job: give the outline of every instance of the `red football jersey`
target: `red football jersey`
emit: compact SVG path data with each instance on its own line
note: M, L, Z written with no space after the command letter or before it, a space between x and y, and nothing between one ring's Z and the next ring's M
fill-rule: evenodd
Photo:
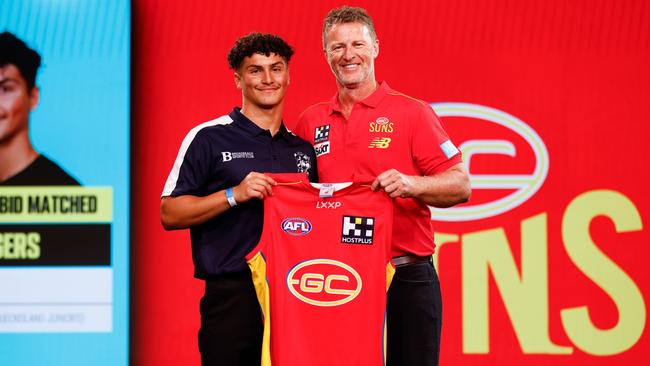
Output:
M285 366L363 366L384 364L386 292L394 272L390 252L393 213L391 199L383 192L373 192L368 184L355 183L330 185L325 184L311 185L305 174L268 174L279 183L273 189L273 195L264 200L264 228L259 244L247 257L265 320L262 365Z
M428 103L415 99L391 89L386 82L382 82L375 92L355 105L347 120L341 112L336 93L329 102L316 104L306 109L301 116L294 132L302 138L313 144L317 157L318 176L321 181L347 181L358 175L375 177L387 170L394 168L404 174L418 176L438 174L461 162L461 155L443 128L442 124ZM393 257L411 254L426 256L433 254L435 248L429 207L415 198L395 198L394 203Z

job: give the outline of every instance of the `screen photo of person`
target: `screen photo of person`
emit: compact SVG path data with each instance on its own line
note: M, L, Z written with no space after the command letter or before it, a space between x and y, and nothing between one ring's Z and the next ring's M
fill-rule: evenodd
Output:
M41 63L41 56L24 42L11 33L7 31L0 33L0 185L24 186L33 185L80 185L78 181L57 164L44 155L35 150L29 136L30 114L37 107L39 100L39 89L36 83L36 76Z

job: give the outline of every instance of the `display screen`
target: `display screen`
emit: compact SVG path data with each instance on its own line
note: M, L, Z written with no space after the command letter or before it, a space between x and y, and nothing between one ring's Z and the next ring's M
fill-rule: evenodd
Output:
M29 141L39 157L17 176L30 176L32 180L0 181L0 365L124 365L128 363L129 243L130 129L130 6L128 1L83 1L9 0L0 2L0 32L10 32L40 54L42 62L35 83L39 96L28 117ZM7 144L9 137L3 135L1 144ZM12 158L21 159L15 152Z

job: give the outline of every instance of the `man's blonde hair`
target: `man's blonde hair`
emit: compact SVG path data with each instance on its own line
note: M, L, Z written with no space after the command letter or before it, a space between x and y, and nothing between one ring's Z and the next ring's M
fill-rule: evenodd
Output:
M358 7L343 6L338 8L330 10L324 20L322 32L323 45L324 49L326 45L326 34L335 24L352 23L360 23L367 26L373 41L377 40L374 24L372 19L365 9Z

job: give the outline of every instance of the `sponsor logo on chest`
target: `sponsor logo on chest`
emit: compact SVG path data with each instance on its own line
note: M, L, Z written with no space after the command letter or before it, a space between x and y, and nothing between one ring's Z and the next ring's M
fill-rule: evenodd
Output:
M320 143L329 140L330 124L326 125L319 126L315 128L314 137L314 144Z
M341 202L335 201L318 201L316 204L316 208L319 209L336 209L342 206Z
M326 141L326 142L319 143L314 145L314 147L315 153L317 157L330 153L330 141Z
M308 220L301 218L288 218L282 221L281 226L282 230L286 233L293 236L302 236L308 234L312 228L312 224Z
M330 124L325 124L327 125L322 125L315 128L314 133L314 149L317 157L330 153L330 141L329 137L330 131Z
M368 147L368 148L375 149L385 149L389 148L392 139L388 137L376 137L371 140L371 141Z
M222 162L226 162L230 161L234 159L252 159L255 157L253 152L230 152L224 151L226 152L222 152Z
M394 123L390 121L387 117L378 117L376 120L369 123L369 132L390 133L394 132Z
M341 242L349 244L363 244L370 245L373 243L374 225L374 217L347 216L343 216L342 229Z

